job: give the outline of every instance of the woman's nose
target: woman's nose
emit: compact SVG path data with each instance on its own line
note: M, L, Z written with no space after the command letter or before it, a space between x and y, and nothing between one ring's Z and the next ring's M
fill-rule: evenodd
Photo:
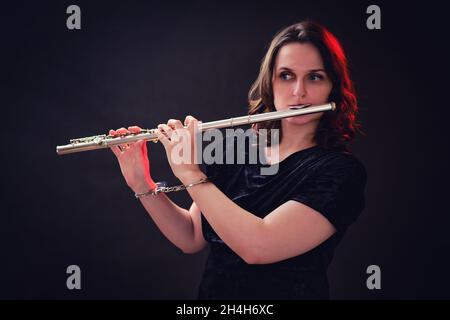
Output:
M301 80L299 80L294 84L293 93L295 96L304 97L306 96L306 88L303 81Z

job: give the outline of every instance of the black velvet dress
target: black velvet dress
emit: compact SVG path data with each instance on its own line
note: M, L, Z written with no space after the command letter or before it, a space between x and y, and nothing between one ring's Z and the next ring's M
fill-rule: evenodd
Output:
M249 265L235 253L221 240L202 214L202 228L205 239L210 245L210 251L199 290L198 299L325 299L329 297L328 283L326 271L332 259L334 250L347 229L361 213L365 206L365 197L366 171L363 165L354 155L336 150L326 150L319 146L315 146L293 153L278 164L278 173L270 175L261 174L261 168L265 166L259 161L255 164L214 164L205 166L206 173L220 190L242 208L262 218L284 203L290 200L298 201L321 213L333 224L337 232L324 243L304 254L282 261L270 264L256 265Z

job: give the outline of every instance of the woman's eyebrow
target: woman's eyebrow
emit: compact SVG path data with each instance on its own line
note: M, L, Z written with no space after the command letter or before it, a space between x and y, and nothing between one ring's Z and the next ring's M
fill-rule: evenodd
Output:
M321 68L319 69L313 69L309 71L312 72L316 72L321 71L325 73L327 72L323 69Z
M322 68L318 68L316 69L312 69L307 72L316 72L321 71L326 73L326 71ZM279 67L278 71L279 70L280 71L281 70L285 70L293 72L295 71L290 68L286 67Z

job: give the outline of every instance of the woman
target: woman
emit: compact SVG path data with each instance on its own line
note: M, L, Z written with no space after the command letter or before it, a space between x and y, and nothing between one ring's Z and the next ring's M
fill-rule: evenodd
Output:
M260 165L207 165L205 175L197 164L179 164L170 157L178 142L170 138L174 132L186 130L192 134L197 120L188 115L184 122L188 129L184 129L181 121L172 119L158 126L158 135L165 148L172 171L185 186L191 184L187 189L193 201L189 210L180 208L163 193L145 196L157 187L150 174L146 143L142 141L113 149L127 183L136 194L154 221L167 238L187 254L201 251L209 242L211 250L199 291L199 299L328 299L328 282L326 272L334 251L349 225L354 222L365 206L364 195L366 172L361 162L349 152L348 145L357 132L356 115L357 107L354 89L349 77L345 55L337 39L321 25L310 21L305 21L285 28L274 37L262 63L259 75L249 93L250 114L286 109L293 105L336 102L336 112L316 113L253 125L255 131L262 129L279 129L280 143L265 148L266 162L279 165L276 175L261 175ZM140 131L139 126L109 131L113 135Z

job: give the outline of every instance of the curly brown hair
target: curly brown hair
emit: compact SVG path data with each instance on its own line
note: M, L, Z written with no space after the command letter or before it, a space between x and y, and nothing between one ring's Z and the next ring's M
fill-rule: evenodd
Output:
M275 111L272 81L273 70L276 57L282 46L295 42L309 43L315 46L321 54L325 70L331 79L333 87L328 100L336 102L336 112L325 112L320 119L314 138L314 142L327 149L335 148L349 151L349 143L354 139L357 132L364 134L361 130L361 125L356 122L358 108L355 89L348 70L347 59L341 45L334 35L329 32L325 27L316 22L307 20L287 27L277 33L273 39L261 65L258 77L251 87L248 94L249 110L247 114L251 115L266 112ZM281 120L276 120L255 124L251 127L257 132L261 129L268 129L267 142L270 146L270 129L279 129L279 142L282 138L281 125Z

